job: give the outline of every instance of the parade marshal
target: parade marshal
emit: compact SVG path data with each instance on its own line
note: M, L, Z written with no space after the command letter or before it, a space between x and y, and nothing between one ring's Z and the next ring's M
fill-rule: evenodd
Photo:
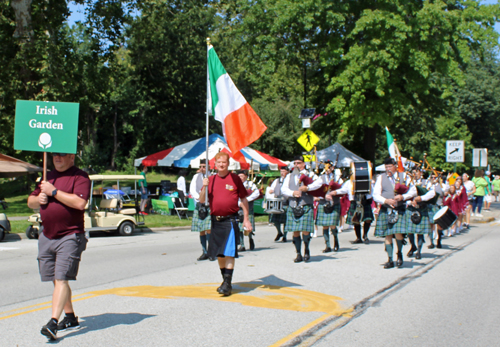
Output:
M208 197L210 205L211 217L211 236L208 248L208 257L217 257L221 273L223 278L223 282L217 291L225 296L231 295L232 288L231 284L235 261L238 256L237 246L240 239L240 231L238 225L239 220L238 213L240 207L237 202L240 200L243 213L243 228L247 230L252 230L252 226L249 219L249 208L247 198L247 192L241 180L236 174L230 173L228 169L229 163L229 154L222 152L216 153L215 160L217 174L203 180L203 187L200 193L200 202L204 204L206 197L205 192L208 186Z

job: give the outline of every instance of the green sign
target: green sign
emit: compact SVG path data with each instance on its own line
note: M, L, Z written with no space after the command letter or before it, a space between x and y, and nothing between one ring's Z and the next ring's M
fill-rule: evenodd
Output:
M14 140L14 149L19 150L75 154L77 149L77 139L79 107L79 103L32 101L17 100L16 105Z

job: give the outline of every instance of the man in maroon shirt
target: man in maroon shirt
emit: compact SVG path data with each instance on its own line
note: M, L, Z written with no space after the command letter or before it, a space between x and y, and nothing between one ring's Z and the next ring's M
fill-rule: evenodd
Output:
M74 166L75 154L52 153L53 162L55 169L47 174L46 181L42 181L30 195L28 199L28 206L33 209L40 209L43 231L39 236L38 246L39 250L38 258L39 264L39 269L42 281L52 281L54 285L52 301L52 318L40 331L51 340L55 340L57 331L62 330L79 328L78 320L75 316L71 300L71 290L68 280L76 280L81 254L85 250L87 242L84 229L84 211L90 192L90 181L88 175L83 171ZM66 316L58 325L58 319L64 309Z
M223 278L223 282L217 291L225 296L231 295L232 288L231 284L235 261L238 256L237 246L240 239L240 231L238 225L238 214L239 208L238 201L239 199L244 213L243 228L252 231L252 226L249 219L249 208L247 198L247 192L240 178L235 173L229 173L229 155L224 152L218 152L215 157L215 162L218 173L208 178L204 178L203 183L203 187L200 193L200 202L204 204L206 197L206 193L207 186L212 221L211 232L211 236L208 249L208 257L218 257L219 267Z

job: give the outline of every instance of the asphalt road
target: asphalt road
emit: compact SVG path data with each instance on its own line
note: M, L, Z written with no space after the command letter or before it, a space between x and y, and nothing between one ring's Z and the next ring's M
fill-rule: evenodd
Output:
M310 263L293 264L295 253L292 243L273 242L275 231L271 226L257 226L256 251L242 253L237 262L233 280L235 294L225 298L215 292L222 279L216 262L196 261L201 252L197 234L184 230L135 234L131 237L105 236L92 237L84 254L77 282L72 282L75 311L80 318L82 328L78 331L60 332L56 344L62 346L272 346L289 345L312 346L497 346L500 336L496 328L500 323L499 277L496 262L500 225L494 223L474 225L470 231L444 240L444 249L426 250L421 260L405 259L404 268L384 270L382 266L386 259L382 240L372 237L369 245L352 245L349 241L355 239L351 229L340 234L341 251L323 255L324 242L321 236L312 240ZM37 241L17 238L10 234L6 242L0 243L0 328L0 346L44 346L48 341L38 332L50 317L51 283L40 283L36 259ZM500 214L497 209L492 215Z

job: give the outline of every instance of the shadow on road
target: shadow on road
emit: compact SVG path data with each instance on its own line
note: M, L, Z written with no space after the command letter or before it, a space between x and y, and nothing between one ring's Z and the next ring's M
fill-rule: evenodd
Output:
M81 317L80 323L82 327L76 331L72 331L67 334L63 336L59 337L57 341L67 338L87 333L87 332L94 331L103 330L114 326L121 325L132 325L138 323L147 318L153 317L156 315L151 315L136 313L107 313L94 316Z

